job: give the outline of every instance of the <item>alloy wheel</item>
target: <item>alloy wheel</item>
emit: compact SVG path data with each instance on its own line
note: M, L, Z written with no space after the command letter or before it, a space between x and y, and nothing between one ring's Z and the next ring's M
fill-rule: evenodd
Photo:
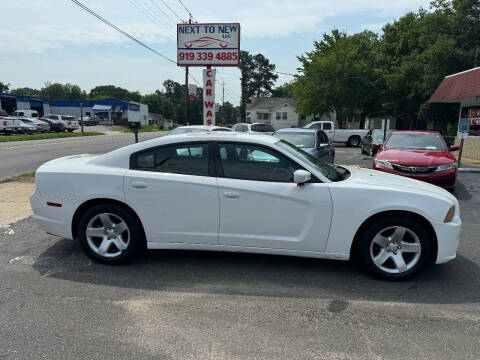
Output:
M130 231L126 222L122 218L117 215L109 213L102 213L94 216L88 223L86 229L86 237L88 245L95 253L101 256L111 258L119 256L130 244Z
M372 260L376 267L385 272L393 274L403 273L413 268L419 261L421 254L422 246L419 238L415 232L408 228L401 226L390 226L378 232L373 239L370 245L370 255Z

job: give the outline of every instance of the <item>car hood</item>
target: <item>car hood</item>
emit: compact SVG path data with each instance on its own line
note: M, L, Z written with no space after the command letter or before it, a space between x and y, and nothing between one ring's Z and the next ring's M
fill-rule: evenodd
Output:
M452 201L454 204L458 204L457 200L452 194L440 187L421 181L380 171L362 168L357 168L345 166L350 172L351 176L347 181L349 181L359 185L365 185L382 187L386 187L398 190L438 197Z
M455 157L447 150L441 151L419 150L408 150L386 149L381 151L377 154L376 158L380 160L385 160L398 165L415 166L422 166L426 167L431 166L436 166L444 164L448 164L456 161Z

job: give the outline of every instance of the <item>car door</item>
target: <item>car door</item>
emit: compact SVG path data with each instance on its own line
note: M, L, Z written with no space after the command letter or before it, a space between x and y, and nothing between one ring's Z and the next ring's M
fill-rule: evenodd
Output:
M327 185L319 182L314 182L299 186L293 183L293 172L302 167L294 161L273 149L255 144L231 143L218 143L218 157L217 162L220 203L220 215L219 244L231 246L312 251L324 251L329 231L332 211L331 196Z
M329 122L322 122L322 129L331 141L333 142L334 136L334 130L333 123Z
M211 244L218 245L219 211L219 196L213 161L209 159L209 143L186 143L184 144L174 144L145 150L132 155L130 162L130 168L127 172L124 179L124 189L126 201L136 211L142 222L147 236L148 241L166 243Z

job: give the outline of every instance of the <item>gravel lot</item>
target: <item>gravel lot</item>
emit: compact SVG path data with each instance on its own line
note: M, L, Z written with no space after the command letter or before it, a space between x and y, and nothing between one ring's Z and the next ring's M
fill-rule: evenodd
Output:
M350 263L290 257L177 251L151 251L132 264L112 267L93 263L83 255L77 243L46 234L29 218L0 230L0 359L95 359L99 358L136 359L478 359L480 352L480 192L480 174L462 174L456 195L460 199L463 222L462 239L457 259L444 265L432 267L418 277L404 282L383 282L369 276ZM359 154L359 149L338 147L337 163L369 165L371 160Z

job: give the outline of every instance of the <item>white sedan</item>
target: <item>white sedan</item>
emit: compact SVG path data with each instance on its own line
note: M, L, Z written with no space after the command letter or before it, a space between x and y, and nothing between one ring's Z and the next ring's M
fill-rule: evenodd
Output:
M127 146L103 155L81 155L64 157L44 163L36 172L36 191L31 200L34 218L47 233L78 240L87 254L95 260L106 263L119 263L131 259L140 248L206 250L260 253L346 260L355 257L361 260L367 269L380 277L388 279L402 279L418 271L430 262L439 264L455 259L461 225L458 200L447 191L426 183L377 171L350 167L334 167L324 163L285 141L271 136L220 132L167 136Z

